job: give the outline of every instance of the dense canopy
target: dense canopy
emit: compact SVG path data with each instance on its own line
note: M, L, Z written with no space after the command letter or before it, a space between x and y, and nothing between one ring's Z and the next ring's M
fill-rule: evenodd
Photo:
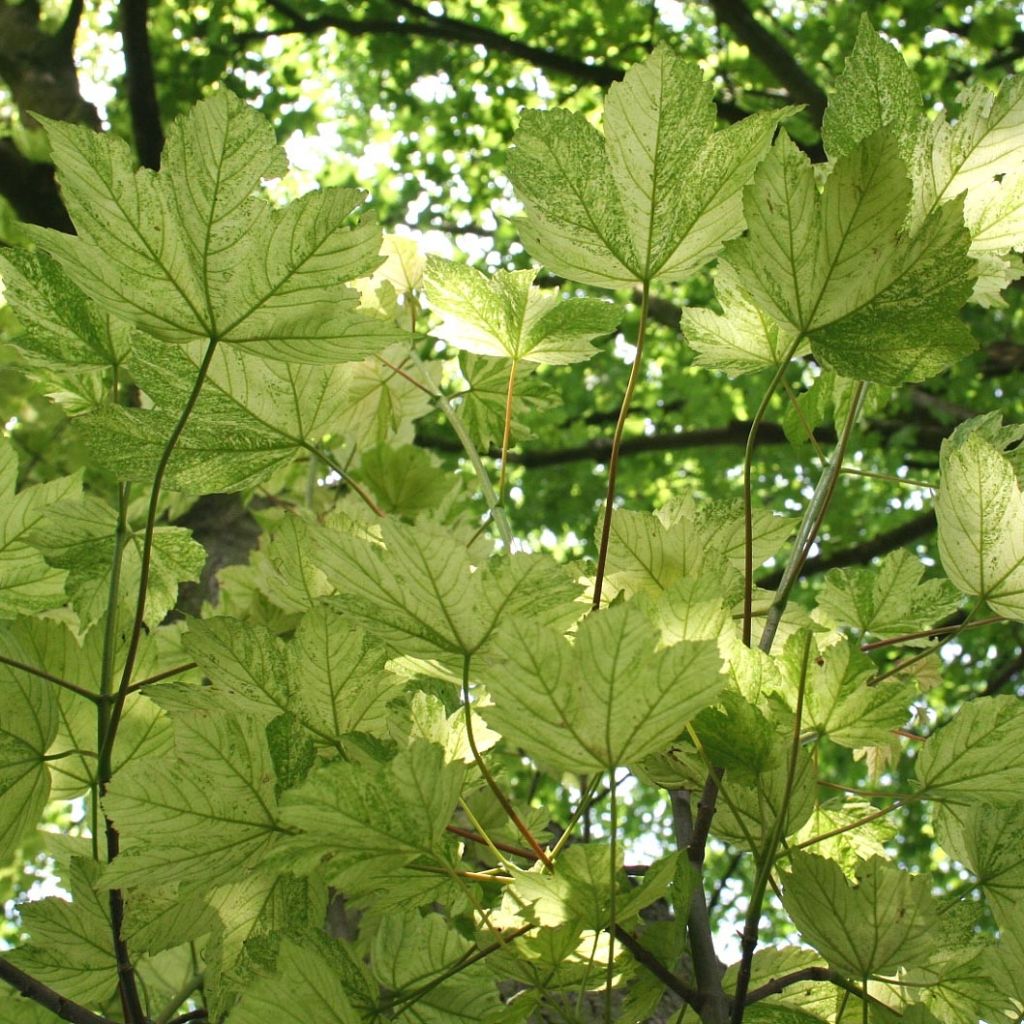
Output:
M208 3L0 1L0 593L0 986L0 1024L456 1021L996 1022L1024 1010L1020 843L1024 749L1024 12L1016 4L675 2L212 0Z

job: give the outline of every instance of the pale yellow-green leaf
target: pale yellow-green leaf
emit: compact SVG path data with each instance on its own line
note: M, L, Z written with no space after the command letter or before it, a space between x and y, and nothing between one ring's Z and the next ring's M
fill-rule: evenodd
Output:
M682 60L663 44L645 61L629 69L623 81L612 86L607 97L603 135L582 116L562 109L524 114L510 156L510 176L527 209L519 229L529 252L554 272L574 281L606 287L620 287L654 279L681 280L691 276L716 255L723 242L743 230L741 191L765 151L777 123L793 110L756 115L717 133L710 87L697 65Z
M943 805L936 817L936 834L941 847L952 857L964 864L976 876L1001 932L1015 931L1019 939L1024 939L1024 924L1020 919L1020 908L1024 893L1024 804L1018 803L995 807L984 802L970 805Z
M845 625L881 636L891 636L923 629L941 621L955 610L957 603L956 592L946 580L932 579L921 582L925 569L919 558L911 552L904 549L887 554L877 566L833 570L828 573L818 601L818 617L838 625Z
M326 364L360 359L401 336L392 322L358 311L358 293L344 284L379 266L380 230L371 220L348 221L364 196L355 189L334 188L315 191L279 209L252 195L263 178L280 176L286 166L268 121L226 89L220 89L170 126L159 173L136 167L127 144L113 136L49 119L44 124L77 236L41 228L32 229L31 238L59 261L70 278L105 310L166 341L179 343L213 339L246 346L253 353L277 359Z
M255 719L239 715L227 715L219 708L174 713L175 756L137 760L116 775L104 802L104 810L113 820L121 836L121 854L106 872L106 881L120 887L178 885L182 894L240 880L279 838L280 828L275 816L274 771L264 729Z
M423 855L435 857L461 791L465 769L461 763L447 762L439 745L417 740L384 765L336 761L314 770L303 785L286 793L282 798L281 821L295 833L284 841L273 862L301 874L321 869L331 883L340 887L364 885L384 872L392 871Z
M725 256L756 305L786 328L810 339L813 351L842 375L891 384L928 377L951 365L976 346L957 313L970 294L975 275L968 251L969 239L957 202L938 207L911 232L904 231L912 187L896 142L887 129L881 129L838 160L819 195L810 161L783 135L760 166L744 196L749 235L726 245Z
M941 479L936 501L939 549L943 567L951 580L961 591L984 599L995 613L1019 620L1024 619L1024 499L1010 461L999 448L977 433L943 442L940 459Z
M0 619L10 619L20 615L32 614L63 604L66 572L49 564L41 552L28 542L30 533L44 517L48 508L66 500L77 498L81 493L81 476L77 474L16 491L18 461L14 446L10 441L0 438Z
M725 680L715 645L709 641L679 644L657 652L658 631L635 606L626 603L590 616L579 625L575 645L550 628L512 616L500 627L480 676L492 697L494 705L481 709L486 720L508 739L519 744L543 764L580 772L601 771L645 757L670 743L698 711L712 703Z
M722 261L715 277L715 295L723 309L721 316L708 308L683 307L681 324L684 337L696 354L694 364L721 370L733 377L778 365L792 340L793 333L780 327L779 323L753 303L740 285L734 267Z
M930 881L926 876L910 874L879 856L859 864L856 885L851 885L835 862L794 850L790 855L791 872L784 880L783 903L805 940L818 950L832 966L860 980L875 974L888 974L926 962L936 945L936 910L931 895Z
M44 552L49 563L57 568L67 570L67 591L69 599L83 626L93 625L105 612L108 602L112 556L117 526L117 510L96 495L87 495L79 499L69 499L49 507L31 532L30 541ZM190 531L182 527L160 526L154 530L145 623L157 626L176 602L179 583L198 579L206 560L206 551L191 536ZM123 594L137 590L141 569L143 535L141 530L129 532L122 554L120 580Z
M969 805L980 801L1002 806L1018 802L1024 783L1024 706L1018 697L1005 695L990 697L978 697L966 703L949 722L934 733L922 747L916 762L916 772L920 789L927 798L943 802Z
M426 261L425 291L432 306L444 319L431 333L460 349L483 355L541 363L564 364L589 359L595 352L591 341L613 331L622 316L615 305L598 300L574 298L560 300L556 290L535 287L536 270L509 271L499 270L491 278L465 265L431 256Z
M286 937L282 941L274 972L270 975L259 978L245 990L238 1006L228 1015L227 1024L267 1024L270 1020L283 1024L359 1024L364 1019L353 1007L332 963L318 947L301 945Z
M875 664L849 641L841 641L819 651L813 640L806 661L802 655L806 637L798 634L787 643L782 663L785 697L791 708L795 709L802 675L804 679L801 729L850 748L874 746L884 743L895 729L905 725L918 689L911 681L894 679L868 686L875 673Z
M468 550L448 532L427 523L412 527L387 518L382 525L384 548L337 530L319 530L311 535L312 547L329 582L339 590L338 606L375 636L405 655L429 659L444 654L461 656L472 655L487 641L501 618L526 611L543 621L568 626L581 611L575 600L580 590L569 574L540 556L516 555L474 568Z
M398 993L413 993L435 979L439 981L443 973L474 952L474 946L439 915L406 911L387 915L375 935L371 950L371 962L374 975L386 989ZM470 965L424 993L399 1018L408 1024L476 1024L501 1008L493 976L484 964Z
M115 992L117 987L116 962L112 946L108 895L99 879L99 865L84 858L74 858L68 883L73 900L52 897L24 904L21 911L25 928L32 942L7 955L13 963L43 984L59 992L67 998L88 1004L102 1003Z

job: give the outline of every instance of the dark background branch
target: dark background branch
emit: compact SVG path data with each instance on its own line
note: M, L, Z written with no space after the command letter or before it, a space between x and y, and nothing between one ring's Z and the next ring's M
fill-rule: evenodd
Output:
M758 21L744 0L711 0L711 6L720 22L726 25L740 42L747 46L754 57L758 60L785 86L794 102L805 104L815 124L820 126L827 103L827 97L823 90L800 65L786 47Z
M120 0L119 11L126 70L126 90L137 154L140 164L154 170L158 168L164 140L156 91L150 42L147 28L148 0Z

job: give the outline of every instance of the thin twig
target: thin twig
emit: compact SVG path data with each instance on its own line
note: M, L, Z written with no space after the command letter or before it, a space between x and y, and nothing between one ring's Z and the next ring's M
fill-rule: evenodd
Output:
M47 681L76 694L94 703L98 703L100 699L99 695L60 677L10 657L0 654L0 664L4 664Z
M608 553L616 487L617 474L623 435L631 403L641 372L649 304L649 282L644 281L642 289L640 308L640 319L637 334L636 349L613 435L608 463L608 482L595 578L592 608L598 610L601 604L601 597Z

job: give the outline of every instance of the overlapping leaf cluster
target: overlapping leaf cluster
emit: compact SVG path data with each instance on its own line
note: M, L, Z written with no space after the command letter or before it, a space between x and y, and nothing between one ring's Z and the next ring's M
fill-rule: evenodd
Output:
M112 1016L122 1013L126 948L150 1017L166 1021L191 998L226 1024L546 1020L605 984L625 990L624 1020L650 1017L667 989L710 1014L700 943L703 846L627 871L614 825L624 775L673 791L678 821L690 828L718 798L709 833L745 854L762 893L773 883L805 946L757 952L758 902L739 966L711 973L723 1006L762 989L746 1019L839 1021L852 993L872 1020L938 1021L1017 1011L1024 960L1019 812L1024 770L1024 711L1017 697L979 697L925 739L906 727L923 688L913 656L893 667L871 652L902 643L912 651L970 595L995 615L1024 621L1024 524L1019 429L989 415L963 425L945 442L936 507L945 582L910 552L830 576L813 611L791 603L760 648L744 643L743 620L782 606L773 592L744 593L747 568L791 557L792 520L733 501L675 500L653 513L620 509L610 522L606 607L587 611L592 568L494 544L486 528L502 519L478 446L508 435L527 392L514 390L518 365L582 362L620 322L614 304L538 288L534 270L481 274L392 240L382 269L380 232L370 219L350 223L359 192L323 189L280 209L252 193L285 168L266 121L223 89L174 125L159 174L135 168L123 143L51 122L47 127L77 237L35 230L36 250L2 257L8 298L25 326L18 344L60 390L93 461L89 473L18 490L14 449L0 445L0 856L9 857L38 824L50 797L86 799L87 824L48 843L71 900L50 896L24 910L25 942L4 961L67 998ZM779 126L791 111L757 115L720 131L702 70L662 47L609 91L602 130L564 109L526 114L510 161L526 248L555 274L604 289L686 279L716 258L721 312L687 310L682 329L703 363L733 373L777 367L809 352L842 377L893 385L939 372L974 346L958 312L969 298L993 302L1020 249L1020 83L966 97L958 122L927 121L903 60L865 24L824 123L828 165L816 169ZM180 584L203 571L203 550L183 527L152 523L211 492L260 489L264 541L247 566L221 572L222 602L185 621L168 619ZM983 901L938 901L929 882L891 859L888 813L927 801L942 849L963 865ZM510 795L525 765L592 798L603 782L611 793L610 842L583 842L575 826ZM829 765L846 750L877 759L915 742L914 791L821 796ZM449 418L489 508L483 525L464 491L410 445L412 421L437 409ZM418 333L433 324L433 337L467 353L457 365L428 359ZM347 489L334 508L323 503L328 468ZM117 481L117 504L102 498L103 472ZM134 489L154 488L148 523ZM129 608L142 581L149 591L133 623ZM771 988L787 972L810 985Z

